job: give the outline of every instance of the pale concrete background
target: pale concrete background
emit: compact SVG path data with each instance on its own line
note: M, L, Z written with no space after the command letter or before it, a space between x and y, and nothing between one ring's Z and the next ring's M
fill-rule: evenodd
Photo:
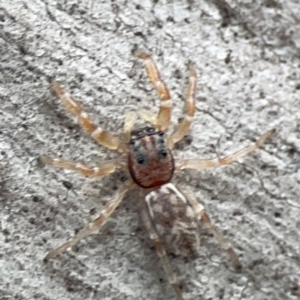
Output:
M260 150L230 166L203 172L187 171L173 178L175 182L190 186L198 197L203 201L212 220L232 242L243 263L243 271L239 274L234 271L227 257L215 240L203 231L201 248L197 260L171 256L171 260L182 285L185 299L246 299L300 299L300 199L300 102L300 5L298 0L228 1L228 5L222 0L206 1L36 1L1 0L0 5L0 96L1 100L0 119L0 221L0 299L176 299L167 282L156 255L139 220L136 204L140 200L136 192L129 193L101 232L86 239L71 251L46 264L42 261L47 252L65 241L98 213L124 179L124 175L120 173L100 179L88 180L77 174L42 166L36 159L42 155L68 158L94 166L116 155L96 144L76 123L49 90L49 78L55 78L78 98L97 123L117 134L122 132L124 113L143 108L156 112L159 98L148 81L143 65L130 54L137 47L152 54L171 92L174 102L174 124L182 115L187 79L187 65L190 60L195 62L198 75L197 114L190 134L178 147L177 156L206 158L232 153L272 127L278 131Z

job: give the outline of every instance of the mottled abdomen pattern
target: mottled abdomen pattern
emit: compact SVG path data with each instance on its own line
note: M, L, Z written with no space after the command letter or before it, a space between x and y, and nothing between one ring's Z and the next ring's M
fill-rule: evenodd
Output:
M139 130L131 132L131 139L129 144L128 163L130 173L133 179L140 187L149 188L157 187L170 181L174 172L174 160L171 152L167 147L166 139L163 132L157 131L152 127L146 127Z
M146 195L145 199L152 222L157 232L167 249L177 254L181 254L187 256L195 254L197 252L199 244L199 236L198 223L195 214L186 197L182 192L171 183L167 183L152 191Z

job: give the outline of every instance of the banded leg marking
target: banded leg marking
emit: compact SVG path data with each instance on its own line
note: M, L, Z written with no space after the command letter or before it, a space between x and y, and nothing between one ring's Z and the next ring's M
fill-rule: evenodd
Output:
M193 64L189 64L189 69L190 75L186 98L186 104L187 112L185 116L175 129L173 133L171 135L169 139L169 146L172 150L174 145L174 144L181 140L186 134L188 131L192 123L195 112L195 98L196 88L197 78L195 69Z
M205 209L203 205L199 203L195 196L191 193L189 193L187 198L193 207L196 215L198 219L205 227L215 238L219 243L223 249L227 252L236 270L239 271L242 267L238 257L231 245L224 237L216 228L211 222L209 217L205 211Z
M152 59L150 55L140 51L135 51L134 54L137 57L144 60L149 78L152 83L157 91L160 95L161 99L159 111L157 118L157 125L160 130L165 131L168 127L171 119L172 103L170 96L169 91L166 85L161 78L157 67Z
M223 158L207 159L187 159L180 161L176 170L189 169L196 169L200 170L200 169L217 167L230 164L235 161L244 156L245 156L261 146L265 141L268 138L276 131L274 130L270 130L262 135L256 142L230 155Z
M120 149L121 142L118 137L114 136L107 131L95 125L89 115L85 112L83 108L78 101L76 101L74 97L63 89L57 82L53 80L52 83L54 91L61 100L65 107L77 118L79 123L85 131L89 133L98 143L109 149L113 150L117 150L122 152L121 147Z
M121 202L124 196L127 191L135 186L135 185L130 179L118 189L115 198L109 202L107 204L100 214L100 216L95 219L65 243L57 248L48 253L44 260L47 262L49 260L75 245L77 243L82 239L89 235L98 229L110 216Z
M110 162L100 166L92 168L90 168L80 163L74 162L69 160L61 159L54 158L54 159L47 157L42 157L41 159L44 164L55 166L53 167L61 168L69 170L73 170L86 176L93 177L99 176L103 176L114 172L118 166L117 162Z

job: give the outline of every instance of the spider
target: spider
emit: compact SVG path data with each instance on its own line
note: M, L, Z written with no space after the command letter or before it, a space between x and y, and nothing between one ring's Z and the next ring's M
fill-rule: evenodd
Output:
M179 300L184 300L178 281L167 256L168 250L185 255L191 255L197 252L199 244L199 228L201 224L213 235L228 254L237 272L242 267L239 258L228 241L223 236L212 224L203 206L193 193L184 191L175 186L171 181L173 174L184 169L196 169L213 168L229 164L250 153L263 144L272 134L273 130L266 132L254 143L226 157L210 159L180 159L175 162L172 152L174 145L184 137L190 128L195 112L196 71L193 64L189 64L189 81L186 98L187 113L184 117L170 134L166 133L170 123L172 107L172 101L167 87L161 78L158 70L150 55L141 51L135 51L133 55L144 61L150 80L161 97L158 115L154 116L145 110L138 113L148 125L144 127L134 128L137 114L132 112L125 116L124 129L124 137L120 138L95 125L81 105L55 81L52 82L54 91L68 110L77 118L79 123L86 132L102 146L120 153L121 157L94 168L90 168L80 163L56 158L43 157L42 161L46 164L56 167L75 171L89 177L98 177L110 174L120 167L129 173L130 177L124 184L119 187L114 198L106 204L100 215L65 243L47 254L45 262L73 246L82 239L94 232L108 219L120 203L127 192L135 187L139 187L141 199L138 203L142 219L156 250L167 278L174 290Z

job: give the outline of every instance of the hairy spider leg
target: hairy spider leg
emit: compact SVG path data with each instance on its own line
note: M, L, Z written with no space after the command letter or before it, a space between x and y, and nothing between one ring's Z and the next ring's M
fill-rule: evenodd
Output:
M58 168L62 168L68 170L72 170L82 174L89 177L103 176L106 175L113 173L119 165L119 162L115 161L108 162L102 165L92 168L87 167L83 164L75 162L68 160L57 158L42 157L41 160L44 164L51 165Z
M179 162L177 168L176 166L176 171L178 171L184 169L196 169L200 170L200 169L217 167L230 164L235 161L244 156L245 156L261 146L275 131L274 129L268 131L262 135L260 137L257 141L242 149L236 152L231 155L221 158L209 159L184 159Z
M169 91L166 85L161 78L158 70L155 64L150 55L143 52L137 50L133 53L137 57L144 60L149 78L152 83L157 91L160 95L161 99L159 110L159 112L155 120L149 116L148 118L150 122L158 127L156 128L164 132L168 128L171 118L172 106L172 102ZM146 119L148 114L144 114Z
M223 249L227 252L236 270L239 271L241 268L241 264L237 255L233 249L232 246L216 228L211 222L209 217L206 212L204 207L196 198L192 193L186 193L185 195L192 206L196 215L198 219L204 226L215 238L219 243Z
M123 184L117 191L116 196L110 201L106 205L99 216L86 226L70 239L65 243L57 248L48 253L45 258L45 262L52 258L56 256L75 245L77 243L82 239L94 232L107 220L121 202L126 192L135 186L132 180L129 180Z
M52 83L54 91L61 100L65 107L77 118L79 123L85 131L89 133L93 139L95 139L98 143L107 148L111 150L116 150L120 152L123 152L120 139L100 127L97 127L89 116L84 110L78 101L76 101L74 97L63 89L57 82L53 80Z
M170 150L171 149L173 149L175 143L176 143L182 139L186 134L190 128L195 112L195 98L196 88L197 78L195 69L193 64L190 63L189 66L190 77L189 78L189 83L187 91L186 100L186 106L187 110L186 114L180 123L178 124L173 132L169 138L168 142Z

